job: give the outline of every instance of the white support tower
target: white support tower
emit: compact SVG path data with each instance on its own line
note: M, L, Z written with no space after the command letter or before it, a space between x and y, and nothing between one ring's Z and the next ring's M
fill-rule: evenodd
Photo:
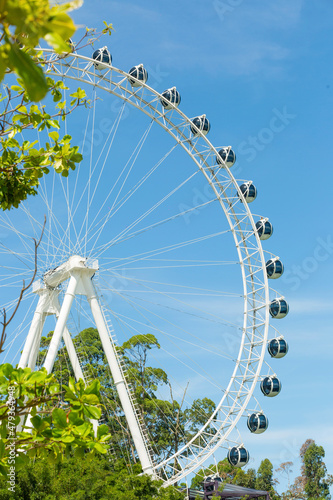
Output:
M18 367L24 368L28 366L34 369L46 315L54 314L57 318L56 325L44 364L49 374L52 371L61 341L63 339L77 380L84 377L73 341L66 325L73 301L76 295L86 295L93 316L119 397L144 472L153 476L153 465L149 443L145 431L141 425L135 402L124 376L124 372L114 344L110 339L111 335L92 282L92 277L98 269L97 261L91 264L84 258L76 255L71 257L63 264L44 275L44 282L43 286L39 283L35 285L34 292L39 294L39 299ZM60 307L59 298L59 284L69 279L63 302Z

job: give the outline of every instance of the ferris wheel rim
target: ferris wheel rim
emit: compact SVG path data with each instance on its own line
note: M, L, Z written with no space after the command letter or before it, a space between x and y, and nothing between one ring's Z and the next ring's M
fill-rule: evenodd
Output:
M80 68L81 74L87 75L87 79L79 77L75 78L69 75L70 69L78 70L64 60L65 59L53 59L51 68L64 68L63 73L49 70L49 74L82 82L108 92L129 103L149 116L165 130L186 151L203 174L219 200L226 217L236 245L242 273L244 296L244 319L241 343L234 370L225 393L213 414L200 431L182 448L166 460L154 466L155 472L167 466L169 462L178 458L184 450L193 444L209 425L227 398L233 399L231 389L237 383L241 388L245 386L244 381L251 371L251 363L257 363L254 374L252 369L252 382L250 388L243 393L239 390L234 398L234 403L230 406L234 414L238 408L237 417L233 419L228 431L223 436L211 438L214 450L209 449L209 456L202 454L199 460L195 459L192 464L188 466L179 473L174 474L165 484L172 484L182 478L205 461L221 443L225 441L245 411L251 398L259 378L264 357L268 335L269 317L269 289L267 277L265 272L265 259L264 254L252 214L236 180L226 165L222 168L227 174L232 185L236 190L246 212L246 216L250 222L257 246L255 250L251 247L251 251L259 254L263 276L263 293L264 299L257 299L258 291L253 280L253 272L250 276L246 274L246 260L250 269L252 265L250 250L247 246L248 235L241 228L241 222L234 208L236 204L225 192L229 187L224 188L207 161L218 154L217 150L199 129L200 140L205 142L207 149L204 153L198 151L195 156L193 144L190 150L185 147L189 142L189 138L185 135L184 130L192 125L192 121L176 106L172 105L172 117L169 112L159 113L149 102L143 101L144 109L135 103L134 99L141 102L138 88L125 87L117 83L116 87L125 93L124 95L116 94L112 90L102 86L101 82L106 83L108 73L114 73L124 78L128 82L129 74L112 66L105 65L106 74L100 75L95 69L92 74L87 70ZM237 375L241 362L242 357L246 342L246 337L249 329L248 325L249 313L254 318L254 322L250 327L253 333L251 339L255 338L257 313L258 309L265 309L264 330L261 339L260 357L252 360L250 356L247 360L241 383ZM72 52L68 57L77 62L81 61L87 64L93 64L93 59ZM163 96L145 83L140 82L141 87L151 93L156 101ZM260 306L252 311L248 308L248 297L251 293L254 304L258 302ZM186 124L181 126L172 123L174 113ZM43 53L52 55L53 51L49 49L42 49ZM244 399L240 407L238 403L241 395ZM242 241L245 258L242 253L240 247ZM133 96L133 101L129 100L129 95ZM225 204L222 203L221 194L222 193ZM233 216L235 223L230 222ZM228 210L225 205L230 205Z

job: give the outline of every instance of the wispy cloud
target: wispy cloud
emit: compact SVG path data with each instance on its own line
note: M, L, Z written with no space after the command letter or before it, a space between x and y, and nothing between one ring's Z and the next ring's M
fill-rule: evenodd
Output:
M313 298L308 298L297 300L290 301L291 310L293 314L303 314L325 313L332 314L332 301L329 301L325 298L318 298L311 297Z

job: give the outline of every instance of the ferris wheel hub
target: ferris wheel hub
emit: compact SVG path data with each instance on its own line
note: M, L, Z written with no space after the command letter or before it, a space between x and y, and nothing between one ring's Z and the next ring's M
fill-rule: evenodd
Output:
M77 255L72 255L67 261L53 269L46 272L43 277L43 281L47 287L54 288L60 285L64 281L70 278L74 271L84 271L92 276L98 269L98 261L96 260L92 261L84 257Z

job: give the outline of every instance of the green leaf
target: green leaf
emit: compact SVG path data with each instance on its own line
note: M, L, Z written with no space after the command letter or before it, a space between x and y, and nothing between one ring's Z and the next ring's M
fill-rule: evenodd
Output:
M57 384L51 384L49 387L49 393L52 395L60 391L60 386Z
M7 55L5 52L5 47L7 48L9 45L10 44L6 44L1 47L0 48L0 82L3 80L7 66Z
M57 459L57 455L53 450L49 450L49 455L48 453L47 459L48 463L52 464L56 463Z
M13 90L17 92L21 92L23 89L22 87L17 85L13 85L12 87L11 85L11 90Z
M108 434L109 433L109 429L107 425L105 424L103 424L99 426L97 430L97 438L99 439L103 437L103 436Z
M15 466L19 469L25 467L29 462L29 457L23 453L19 453L15 458Z
M58 37L62 39L63 42L68 39L73 35L76 30L75 26L71 18L65 13L58 13L54 7L51 11L50 21L45 25L45 27L48 33L43 37L50 43L58 43ZM65 50L62 47L61 51ZM52 35L50 41L50 35Z
M86 406L85 405L84 410L85 415L96 420L99 420L101 416L101 411L98 407L94 406Z
M9 378L13 371L13 368L11 364L7 363L1 366L1 371L6 378Z
M92 427L90 423L89 422L85 422L81 425L76 427L76 432L82 437L84 437L90 434Z
M79 153L77 153L71 156L71 160L76 163L80 163L83 159L83 156Z
M97 442L98 443L95 443L94 449L100 453L103 454L107 453L107 449L101 444Z
M75 393L75 382L73 377L70 377L69 380L68 385L70 390L74 395Z
M9 61L22 79L29 97L33 101L40 101L46 95L48 88L45 77L42 70L32 59L29 55L15 45L11 43L9 54Z
M32 418L31 417L31 422L34 428L38 431L44 430L44 429L48 427L48 424L39 416L37 415Z
M97 395L93 394L84 394L82 398L83 403L86 403L90 405L95 405L99 404L99 399Z
M59 137L59 133L55 131L53 131L49 133L49 137L55 141L56 142L58 141Z
M44 381L47 375L45 372L41 372L37 371L30 374L27 380L27 383L40 383Z
M52 418L54 423L56 424L61 428L66 428L67 426L67 419L65 411L61 409L57 408L52 411Z
M97 396L99 395L100 385L100 383L98 379L95 379L85 390L85 394L94 394Z
M62 436L61 441L65 443L73 443L71 442L75 441L75 437L70 435L65 435L67 436Z
M47 43L53 47L55 51L59 53L64 52L68 53L71 52L71 48L69 46L58 33L52 32L54 33L50 33L46 34L44 38L47 42Z
M0 475L7 477L7 475L8 471L6 467L4 467L1 463L0 465Z

